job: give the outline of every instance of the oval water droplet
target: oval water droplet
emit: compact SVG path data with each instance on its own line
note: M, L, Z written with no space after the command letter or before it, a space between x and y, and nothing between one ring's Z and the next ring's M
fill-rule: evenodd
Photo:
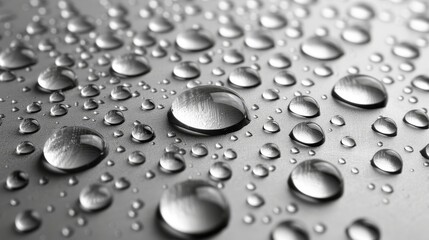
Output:
M13 191L18 190L24 188L28 185L29 181L29 177L28 173L19 170L15 170L8 175L6 179L5 185L4 185L7 190Z
M279 72L274 76L273 82L274 80L274 83L280 86L291 86L296 84L296 80L295 76L291 73L287 71L284 70Z
M116 49L122 46L123 45L123 41L121 39L110 33L106 33L108 34L103 34L98 36L95 40L95 43L97 47L103 50L111 50Z
M79 195L79 204L80 208L84 211L91 212L98 211L106 208L109 207L113 200L113 196L109 189L107 187L97 183L86 186L82 189Z
M148 142L154 139L155 137L155 133L152 128L148 125L139 123L134 125L131 133L131 137L133 141L143 143Z
M377 225L366 219L358 219L354 221L346 228L346 234L349 240L380 240L381 236L380 230L379 229Z
M274 13L270 12L260 16L259 21L261 25L262 26L268 29L277 29L282 28L286 26L287 22L286 18L282 15L278 13Z
M355 26L351 26L344 29L341 34L342 40L343 38L346 42L359 45L368 43L371 39L369 32L363 28Z
M198 51L202 51L210 48L214 45L214 41L212 37L207 31L201 29L197 30L193 29L189 29L177 34L176 40L176 44L180 50L185 51L194 52Z
M300 117L308 118L312 118L316 117L320 115L320 108L316 100L313 98L309 96L295 96L290 102L288 106L288 110L293 114Z
M42 223L42 220L40 214L36 211L31 209L27 209L17 214L15 218L15 230L20 233L27 233L32 232L38 229Z
M19 69L27 67L36 64L37 60L36 56L34 51L29 48L22 46L18 45L20 46L15 46L7 48L0 52L0 66L1 68L10 69Z
M410 126L421 129L428 129L429 127L429 118L427 114L423 111L418 109L413 109L406 113L403 119L404 122Z
M320 60L333 60L338 58L342 56L344 53L341 47L328 38L324 37L323 38L321 37L315 36L309 38L301 44L301 51L306 55L315 59Z
M423 16L417 16L409 19L408 23L408 27L412 30L417 31L415 32L425 33L429 32L429 20L427 17Z
M249 67L238 67L231 72L229 76L228 81L232 86L239 88L252 88L257 86L261 84L261 80L258 72L255 70Z
M280 157L281 155L279 147L276 144L272 143L266 143L260 148L259 152L262 157L266 159L275 159Z
M213 180L222 181L228 180L232 175L232 170L228 163L222 162L215 162L210 166L209 173L210 176Z
M170 110L168 114L168 119L171 124L181 130L191 133L203 135L216 135L223 134L239 130L250 122L244 100L236 93L224 87L204 85L206 86L198 86L187 90L178 96L173 102Z
M110 110L109 113L108 111L104 117L104 123L107 125L118 125L122 124L125 120L124 116L122 112L123 111L117 110Z
M308 232L303 225L303 224L294 220L287 220L279 223L271 232L271 240L309 240L310 238Z
M346 136L342 138L340 142L343 147L348 148L354 148L356 146L356 142L355 141L352 137L348 136Z
M62 91L67 90L73 88L77 85L76 81L77 77L73 70L66 67L59 67L55 65L52 65L42 72L40 74L38 77L37 83L40 90L47 92L53 92L61 90Z
M200 76L200 70L198 66L195 62L190 61L186 61L180 63L175 66L172 73L174 77L180 80L188 80L196 78Z
M161 170L167 173L176 173L180 172L184 170L186 165L185 166L184 158L179 153L173 152L165 152L159 161L159 165Z
M397 126L394 120L390 118L386 117L379 117L372 125L372 129L376 132L385 136L392 137L396 136L397 134Z
M112 61L111 66L112 70L116 73L122 76L131 77L142 75L148 73L151 69L147 59L143 56L142 56L135 54L125 54L114 58Z
M289 134L290 138L297 142L306 146L314 147L319 146L323 144L325 140L325 136L323 131L321 127L317 124L313 122L301 122L296 125Z
M39 122L35 119L31 118L26 118L22 120L19 126L19 132L22 134L31 134L37 132L39 129L40 131L40 126Z
M418 48L411 44L406 42L402 42L393 46L392 50L393 54L399 57L406 59L413 59L418 58L420 54Z
M274 40L270 36L263 32L258 31L254 31L247 34L244 40L245 45L250 48L257 50L264 50L269 49L274 47Z
M371 165L381 171L386 173L393 174L398 174L402 172L403 164L403 162L401 156L395 151L391 149L383 149L378 151L374 154L374 155L371 161Z
M429 91L429 77L426 75L418 75L411 81L411 85L416 88L423 91Z
M110 94L111 98L114 100L118 101L122 101L128 99L132 97L132 94L129 88L125 86L121 85L113 88Z

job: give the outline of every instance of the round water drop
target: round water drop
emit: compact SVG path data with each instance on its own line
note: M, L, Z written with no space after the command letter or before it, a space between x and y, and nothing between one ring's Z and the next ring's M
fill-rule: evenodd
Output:
M263 126L263 130L268 133L276 133L280 131L280 127L278 123L277 122L273 120L270 120L266 122Z
M156 43L156 39L147 32L138 32L133 38L133 44L138 47L148 47L153 45Z
M316 67L315 67L313 71L316 76L321 77L328 77L332 75L333 74L333 70L330 67L326 66L318 66Z
M132 94L129 88L125 86L121 85L113 88L110 94L111 98L114 100L118 101L122 101L128 99L132 97Z
M204 30L201 30L189 29L177 34L176 40L176 44L179 49L183 51L187 51L191 52L202 51L210 48L214 45L214 41L213 39L209 34L209 33Z
M294 220L287 220L279 223L271 232L271 240L309 240L310 238L308 232L303 225L303 224Z
M409 19L408 23L408 27L412 30L422 33L428 33L429 31L429 20L427 17L423 16L417 16Z
M351 26L344 29L341 34L342 39L349 43L355 44L359 45L368 43L371 39L370 35L368 31L360 27L355 26Z
M73 70L66 67L59 67L55 65L52 65L42 72L40 74L37 81L39 89L46 92L53 92L61 90L67 90L75 87L77 83L76 82L77 77Z
M159 165L161 170L167 173L176 173L180 172L184 170L186 166L184 160L184 158L179 153L173 152L165 152L159 161Z
M34 231L38 229L42 223L42 220L40 215L37 211L29 209L21 212L16 215L15 220L15 230L20 233L28 233Z
M328 38L325 37L321 38L323 37L313 36L315 37L311 37L304 41L301 45L301 51L306 55L315 59L320 60L333 60L338 58L342 56L344 53L341 47Z
M390 137L393 137L397 135L397 126L394 120L390 118L386 117L379 117L372 125L372 129L376 132L382 135Z
M256 193L252 193L254 194L249 195L246 200L247 204L252 207L257 208L263 206L265 203L265 201L262 195Z
M83 34L83 33L87 33L93 30L96 27L84 16L77 16L79 17L75 17L69 20L67 24L67 30L72 33Z
M209 173L210 177L215 180L222 181L228 180L232 176L232 172L231 168L228 163L222 162L215 162L210 166Z
M59 56L55 59L55 65L59 67L69 67L73 66L75 62L74 59L67 54L63 54Z
M266 159L274 159L279 158L281 154L280 151L279 147L276 144L272 143L266 143L260 148L259 152L262 157Z
M24 141L20 143L19 143L16 148L16 154L19 155L25 155L33 153L35 151L35 147L33 143L29 141Z
M358 219L354 221L346 228L346 234L349 240L380 240L381 238L381 234L379 229L377 225L366 219Z
M306 146L313 147L319 146L323 144L325 140L325 136L323 131L321 127L317 124L313 122L301 122L296 125L289 134L290 138L297 142Z
M139 123L134 125L131 133L131 137L133 141L143 143L148 142L154 139L155 137L155 133L152 128L148 125Z
M219 36L230 39L238 38L242 36L243 36L244 32L241 26L238 25L234 23L229 23L219 27L218 32Z
M414 87L420 90L425 91L429 91L429 77L426 75L419 75L412 79L411 84Z
M288 110L293 114L300 117L308 118L312 118L316 117L320 115L320 108L316 100L313 98L309 96L295 96L290 102L288 106Z
M286 26L287 22L286 18L282 15L277 13L274 13L270 12L260 16L259 21L261 25L262 26L269 29L277 29L282 28Z
M21 189L27 186L29 182L29 177L28 173L19 170L15 170L8 175L6 179L5 185L4 185L7 190L13 191Z
M230 211L228 203L221 191L207 182L202 180L188 180L176 184L164 191L159 204L159 211L164 227L172 233L183 238L188 238L205 236L213 234L221 230L228 224L230 216Z
M383 149L378 151L374 154L374 155L371 161L371 165L381 171L386 173L393 174L398 174L402 172L403 164L402 158L401 157L396 151L389 149Z
M261 79L258 72L255 70L249 67L238 67L230 73L228 80L228 81L233 87L242 88L252 88L257 86L261 84Z
M245 45L250 48L252 49L259 50L264 50L269 49L274 47L274 40L264 32L255 31L247 34L244 40Z
M349 16L358 20L368 20L372 19L375 15L374 11L372 7L364 3L357 3L349 8L348 12Z
M278 53L274 55L268 60L268 65L274 68L281 69L287 68L291 66L291 61L288 57L283 54L279 53Z
M357 107L368 109L381 108L386 106L388 99L387 92L383 84L378 80L370 76L366 75L355 74L351 74L340 79L334 86L332 90L332 96L337 100L344 103Z
M429 159L429 144L427 144L423 149L422 148L420 152L421 154L424 158Z
M79 195L79 205L81 209L88 212L92 212L101 210L107 208L111 204L113 200L113 196L109 189L105 186L100 184L95 183L87 186L82 189Z
M123 41L121 39L110 33L106 33L108 34L103 34L98 36L95 41L97 47L103 50L111 50L116 49L122 46L123 45Z
M427 114L423 111L418 109L413 109L415 110L411 110L404 115L403 121L408 125L416 128L423 129L428 129L429 127L429 118Z
M291 73L285 70L281 71L280 71L275 75L273 80L275 84L279 85L280 86L287 86L285 87L291 86L296 84L296 80L295 76Z
M26 47L22 46L13 46L15 47L10 47L5 49L0 52L0 66L1 68L10 69L19 69L27 67L36 64L37 60L36 56L34 51Z
M292 171L289 177L288 184L292 191L303 199L315 201L325 201L334 200L340 198L343 193L344 185L342 176L339 170L332 164L326 161L318 159L311 159L299 163Z
M26 118L22 120L19 126L19 132L22 134L31 134L37 132L39 129L40 131L40 126L39 122L35 119L31 118Z
M125 54L114 58L112 61L111 67L114 72L120 75L128 77L132 77L142 75L148 73L151 69L151 68L147 60L144 56L142 56L135 54Z
M132 165L140 165L144 163L145 163L146 159L145 155L140 151L133 151L128 157L128 163Z
M342 138L340 142L343 147L348 148L354 148L356 146L356 142L355 141L352 137L348 136L346 136Z
M172 22L169 20L163 17L154 17L148 24L148 29L153 32L158 33L165 33L170 31L173 30L174 26Z
M56 104L52 106L50 110L50 115L54 117L58 117L66 115L68 112L68 111L67 107L63 104Z
M420 54L418 48L411 44L406 42L401 42L403 43L399 43L393 46L392 51L393 54L399 57L406 59L413 59L418 58Z
M175 66L172 73L175 78L181 80L188 80L196 78L200 76L200 70L198 66L195 62L190 61L186 61L180 63Z
M174 126L183 131L200 135L215 135L224 134L239 130L250 122L247 109L242 98L235 92L224 87L204 85L206 86L198 86L187 90L178 96L173 102L170 110L168 114L168 121Z
M108 111L104 117L104 123L107 125L118 125L122 124L125 120L124 116L122 112L123 111L117 110L110 110L109 113Z
M200 158L208 155L208 150L206 145L202 143L198 143L194 145L193 145L191 149L191 155L195 157Z
M274 101L279 99L280 97L277 90L273 89L269 89L265 90L262 94L262 99L266 100L267 101Z
M63 127L55 130L47 140L44 146L43 153L46 161L54 168L65 171L80 171L92 167L102 160L107 154L107 146L101 134L91 129L84 127L73 126L71 127Z
M4 70L0 69L0 82L8 82L12 81L16 79L16 75L10 71L6 70Z

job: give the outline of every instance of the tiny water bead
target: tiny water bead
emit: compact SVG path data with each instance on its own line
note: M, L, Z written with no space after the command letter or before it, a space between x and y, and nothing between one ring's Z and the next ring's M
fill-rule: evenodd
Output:
M37 211L30 209L28 209L21 212L16 215L15 220L14 227L15 225L15 230L20 233L27 233L32 232L38 229L42 223L42 220L40 215Z
M228 80L228 81L233 87L240 88L252 88L256 87L261 84L261 79L258 72L255 70L249 67L238 67L230 73Z
M79 195L79 205L81 209L88 212L92 212L101 210L106 208L111 204L113 200L113 196L109 189L105 186L100 184L92 184L87 186L82 189Z
M323 144L325 140L325 136L323 131L321 127L316 123L312 122L304 122L297 124L292 130L289 135L291 139L297 142L306 146L314 147L319 146Z
M342 196L344 189L343 177L337 168L332 164L326 161L318 159L309 159L311 160L306 160L298 164L292 171L289 177L288 182L289 187L295 194L304 199L312 201L328 201L337 199Z
M309 240L310 238L308 231L306 229L302 223L295 220L287 220L280 222L271 232L271 240Z
M84 127L72 126L70 127L62 127L54 131L45 143L43 150L44 157L48 164L56 169L64 171L80 171L92 167L102 160L107 154L107 145L102 135L91 129Z
M177 128L183 131L199 135L215 135L224 134L239 130L250 122L248 115L248 111L243 99L235 92L224 87L203 85L195 87L187 90L180 94L173 102L170 110L168 114L168 119L171 124Z
M401 156L395 151L391 149L384 149L377 151L374 155L371 161L371 165L382 172L390 174L398 174L402 172L403 164L403 162Z
M359 108L368 109L381 108L386 106L388 99L387 92L383 84L378 80L370 76L366 75L355 74L351 74L340 79L334 86L332 90L332 95L335 99L339 101Z
M221 230L228 224L230 216L230 210L229 205L222 192L211 184L203 180L188 180L186 181L177 183L165 190L161 197L159 205L159 213L163 224L167 231L183 238L201 237L213 234Z
M133 77L141 75L148 73L151 69L151 68L147 59L143 56L142 56L135 54L124 54L126 55L121 55L116 57L112 60L111 67L114 72L121 76L129 77Z
M361 218L354 221L346 228L346 234L349 240L380 240L381 238L381 234L379 229L378 226L371 222L370 220Z

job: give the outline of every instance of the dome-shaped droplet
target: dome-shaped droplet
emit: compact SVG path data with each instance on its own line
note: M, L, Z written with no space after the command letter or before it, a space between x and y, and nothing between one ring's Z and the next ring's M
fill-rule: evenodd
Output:
M260 16L259 21L261 25L262 26L269 29L278 29L286 26L287 22L286 18L282 15L278 13L274 13L270 12Z
M310 238L308 232L303 225L299 222L292 220L286 220L288 221L283 221L278 224L271 232L271 240L309 240Z
M122 112L123 111L117 110L110 110L109 113L108 111L104 117L104 123L107 125L118 125L122 124L125 120L124 116Z
M166 228L171 231L184 238L204 236L212 234L219 231L227 225L229 221L230 213L229 205L221 191L207 182L202 180L188 180L176 184L165 190L160 200L159 209L160 216Z
M377 225L366 219L357 219L349 225L346 229L346 234L349 240L380 240L381 238L381 234L379 229Z
M328 77L332 75L333 73L333 71L330 67L326 66L322 66L324 65L315 67L313 71L316 76L321 77Z
M22 120L19 126L19 132L22 134L31 134L36 132L40 129L40 125L38 121L36 119L30 118L26 118Z
M385 136L392 137L397 135L397 126L394 120L390 118L386 117L379 117L372 125L372 129L376 132Z
M25 155L33 153L35 151L35 147L33 143L29 141L23 141L18 144L16 148L16 154L19 155Z
M356 145L356 143L354 139L353 138L349 136L347 136L343 137L340 141L341 145L346 148L354 148Z
M291 73L287 71L284 70L279 72L274 76L274 83L275 83L280 86L291 86L296 84L296 80L295 76Z
M27 113L36 113L42 110L41 104L37 102L34 102L32 103L28 105L27 105L26 109Z
M50 110L50 115L54 117L58 117L66 115L68 112L68 111L67 107L63 104L56 104L52 106Z
M263 130L268 133L276 133L280 131L280 127L278 123L277 122L273 120L270 120L266 122L263 126Z
M412 30L417 31L415 32L425 33L429 32L429 20L427 17L423 16L415 16L417 17L413 17L408 20L408 27Z
M18 170L16 170L12 172L7 176L6 181L4 187L8 190L13 191L21 189L27 186L29 182L29 177L28 173Z
M133 44L138 47L148 47L153 45L156 43L156 39L147 32L138 32L133 38Z
M19 69L27 67L33 65L37 62L37 59L34 51L26 47L22 46L13 46L15 47L11 47L7 48L0 52L0 68L11 69Z
M349 8L348 12L349 16L358 20L368 20L372 19L375 15L373 8L371 6L364 3L357 3Z
M111 98L114 100L118 101L122 101L128 99L132 97L132 94L129 88L125 86L121 85L113 88L110 94Z
M34 231L38 229L42 223L42 220L40 215L37 211L29 209L21 212L16 215L15 220L15 230L20 233L26 233Z
M82 210L89 212L98 211L106 208L111 204L113 200L113 196L111 192L106 186L97 183L86 186L82 189L79 195L79 205Z
M259 152L262 157L266 159L275 159L280 157L281 155L279 147L276 144L272 143L266 143L260 148Z
M244 56L238 51L234 49L226 51L225 52L223 56L223 60L225 63L232 64L238 64L243 62L244 60Z
M159 161L159 165L161 170L167 173L176 173L180 172L184 170L186 165L185 164L183 157L179 153L173 152L165 152Z
M207 86L198 86L187 90L178 96L173 102L170 110L168 114L168 119L171 124L180 129L191 133L205 135L214 135L223 134L236 131L248 124L250 120L247 113L247 108L244 103L244 100L234 92L224 87L205 85Z
M244 40L245 45L250 48L257 50L264 50L275 47L274 46L274 42L273 38L263 32L255 31L247 34Z
M123 45L123 41L118 37L110 33L106 34L99 35L95 40L95 43L97 47L103 50L112 50L120 47Z
M148 29L153 32L158 33L165 33L171 31L174 27L173 23L169 20L163 17L154 17L148 24Z
M269 89L265 90L262 94L262 99L266 100L267 101L274 101L279 99L280 97L278 93L278 90L274 89Z
M154 139L155 137L155 133L151 127L148 125L139 123L134 125L132 130L131 132L131 136L133 141L143 143L148 142Z
M49 97L49 102L53 103L57 103L62 102L65 100L65 96L63 92L60 90L61 91L56 91L51 93Z
M142 75L148 73L151 69L151 68L146 58L143 56L138 55L134 54L125 54L114 58L112 61L111 67L114 72L120 75L128 77L132 77Z
M218 34L222 37L226 38L231 39L237 38L243 36L244 32L241 26L237 24L232 23L228 23L230 24L227 24L220 26L218 30Z
M144 163L145 163L146 159L145 155L140 151L133 151L128 157L128 163L132 165L140 165Z
M346 42L359 45L368 43L371 39L370 35L368 31L360 27L355 26L351 26L346 28L342 31L341 36Z
M186 61L178 64L173 68L173 73L172 73L174 77L180 80L188 80L196 78L200 76L200 70L198 66L195 62L190 61Z
M393 54L399 57L406 59L414 59L418 57L419 57L420 53L418 49L418 48L411 44L406 42L402 42L393 46L392 50Z
M418 109L413 109L415 110L411 110L404 115L403 121L410 126L421 129L428 129L429 127L429 118L427 114L423 111Z
M271 57L270 57L268 61L268 65L274 68L281 69L287 68L291 66L291 61L288 57L283 54L279 53L275 54Z
M429 159L429 144L427 144L423 149L422 148L420 152L421 154L424 158Z
M100 94L100 90L99 89L96 85L92 84L88 84L83 87L80 92L82 97L94 97L99 95Z
M70 67L74 65L75 61L74 59L67 54L63 54L59 56L55 59L55 65L59 67Z
M192 52L198 51L202 51L210 48L214 45L214 41L212 37L207 31L203 30L188 29L178 34L176 38L176 44L180 50Z
M229 83L233 86L239 88L252 88L257 86L261 84L261 79L258 72L255 70L249 67L238 67L230 73L228 80Z
M398 174L402 172L403 164L403 162L401 156L395 151L391 149L384 149L377 151L374 155L371 161L372 166L383 172L391 174Z
M200 158L208 155L208 150L206 145L202 143L198 143L194 145L193 145L191 149L191 155L195 157Z
M344 184L343 182L343 178L339 170L331 163L320 159L311 159L299 163L290 174L288 182L289 186L294 193L306 200L321 201L325 201L338 199L343 193Z
M37 81L39 89L43 90L41 91L51 92L70 89L75 87L77 83L76 82L76 75L73 70L65 67L59 67L55 65L52 65L42 72L40 74Z
M429 91L429 77L426 75L419 75L412 79L411 84L414 87L420 90L425 91Z
M246 199L247 204L252 207L257 208L258 208L264 205L265 204L265 200L262 195L261 195L257 193L252 193L254 194L249 195Z
M67 30L72 33L83 34L83 33L87 33L93 30L96 27L84 16L77 16L79 17L75 17L69 20L67 24Z
M231 168L228 163L222 162L215 162L210 166L209 173L211 178L215 180L222 181L227 180L232 177L232 172Z
M354 106L366 109L382 108L386 106L388 98L386 89L382 83L376 79L370 76L366 75L355 74L351 74L340 79L334 86L332 90L332 95L335 99L348 104Z
M153 110L155 107L155 103L150 99L144 99L141 105L142 110L149 111L149 110Z
M320 109L318 104L316 100L313 98L309 96L295 96L290 102L288 106L288 110L293 114L300 117L308 118L312 118L316 117L320 115Z
M342 56L344 53L341 47L328 38L324 37L323 37L313 36L315 37L311 37L304 41L301 45L301 51L306 55L315 59L320 60L333 60L338 58Z
M63 127L55 130L45 143L43 153L46 161L54 168L65 171L78 171L86 169L95 165L107 155L107 146L102 136L94 130L84 127L72 126L74 127Z
M324 143L325 139L324 133L321 127L317 124L313 122L303 122L296 125L289 134L290 138L299 143L304 145L313 147L322 145Z
M10 71L6 70L4 70L0 69L0 82L8 82L12 81L16 79L16 75Z

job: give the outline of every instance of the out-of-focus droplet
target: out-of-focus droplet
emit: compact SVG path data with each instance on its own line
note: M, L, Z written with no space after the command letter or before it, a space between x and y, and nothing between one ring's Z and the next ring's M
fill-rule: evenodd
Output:
M344 53L342 49L339 45L335 43L331 40L327 38L324 38L316 36L315 37L311 37L304 41L301 46L301 51L306 55L315 59L320 60L333 60L338 58L342 56Z
M1 68L10 69L19 69L27 67L33 65L37 62L37 59L34 51L29 48L22 46L17 46L15 47L10 47L5 49L0 52L0 66Z
M261 84L261 80L258 72L255 70L249 67L238 67L230 73L228 80L229 83L233 86L239 88L252 88L257 86Z
M426 75L419 75L412 79L411 84L414 87L420 90L425 91L429 91L429 77Z
M8 190L13 191L21 189L27 186L29 182L29 177L28 173L18 170L16 170L12 172L7 176L6 181L4 187Z
M120 75L128 77L132 77L142 75L148 73L151 69L147 59L143 56L138 55L134 54L125 54L114 58L112 61L111 67L114 72Z
M250 48L252 49L259 50L264 50L269 49L274 47L274 40L264 32L255 31L247 34L244 40L245 45Z
M300 117L308 118L312 118L316 117L320 115L320 108L316 100L313 98L309 96L295 96L290 102L288 106L288 110L293 114Z
M271 232L271 239L274 240L309 240L310 238L308 232L303 225L303 224L297 221L293 220L287 220L279 223Z

